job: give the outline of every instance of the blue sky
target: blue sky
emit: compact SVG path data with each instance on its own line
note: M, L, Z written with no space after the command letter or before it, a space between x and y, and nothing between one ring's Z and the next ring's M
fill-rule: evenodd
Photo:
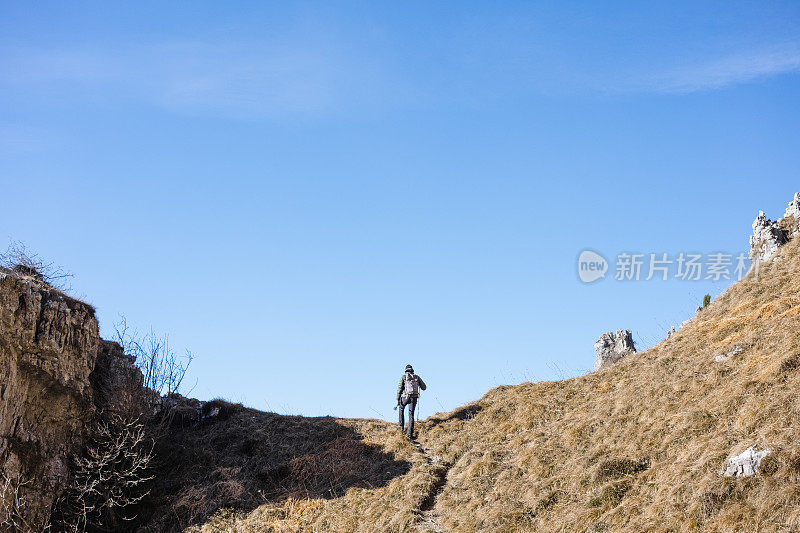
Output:
M71 291L95 305L106 337L121 313L137 328L169 332L173 346L193 350L192 395L205 399L218 396L283 413L391 418L396 382L409 361L431 386L419 405L423 416L473 400L495 385L572 376L593 368L595 339L604 331L631 328L640 347L651 346L692 313L705 293L720 294L730 281L614 281L612 275L588 286L577 280L578 252L589 247L612 260L617 253L742 252L759 208L775 219L800 187L800 4L743 2L585 3L472 2L426 3L339 2L39 3L1 2L0 7L0 238L18 240L75 272Z

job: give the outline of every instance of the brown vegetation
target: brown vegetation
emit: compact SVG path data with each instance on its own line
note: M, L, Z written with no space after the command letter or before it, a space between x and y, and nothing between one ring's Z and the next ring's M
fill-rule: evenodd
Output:
M316 505L298 505L301 500L338 499L354 488L370 490L384 486L393 479L403 477L409 470L409 462L384 449L381 445L369 441L349 422L328 417L312 418L265 413L220 400L215 400L204 405L203 412L216 414L199 422L186 424L184 419L175 418L167 437L161 440L156 448L157 476L151 500L155 510L148 529L159 531L181 530L189 525L202 523L220 509L233 508L240 513L252 510L268 502L284 502L295 512L312 510ZM359 421L358 428L368 433L370 427L381 428L384 424L374 421Z
M52 418L51 404L84 406L101 421L118 420L86 441L83 455L77 455L72 486L89 505L84 524L97 529L137 529L145 531L360 532L671 531L800 531L800 404L800 238L781 248L776 260L762 265L714 301L676 333L653 348L597 372L569 380L497 387L476 402L419 422L419 444L408 441L391 422L295 417L260 412L218 399L201 405L171 392L156 404L171 406L156 417L148 439L138 418L144 412L119 408L151 400L133 400L143 381L117 344L98 340L93 310L24 273L2 279L7 331L39 331L46 324L53 340L46 352L0 340L8 363L35 356L53 367L45 377L50 384L73 374L84 384L82 397L31 404L31 395L5 402L6 420L23 420L31 413ZM30 479L42 477L44 461L26 461L39 469L11 471L6 460L0 495L5 509L0 530L36 530L23 522L31 504L42 508L41 498L31 499ZM724 461L752 445L771 450L754 478L728 478L720 475ZM177 371L181 376L160 381L169 392L186 371L179 358L155 358L155 368ZM9 432L7 452L28 459L33 437L23 441ZM33 375L10 365L5 374L18 377L17 392L42 388L21 386ZM114 463L115 481L93 475ZM83 410L67 416L77 436ZM71 382L46 389L65 396ZM165 342L145 345L171 355ZM121 493L115 487L132 483L136 490ZM75 355L89 353L98 360L88 362ZM38 292L29 292L26 278Z
M682 329L652 349L626 359L608 369L569 380L497 387L477 402L447 414L436 415L420 424L420 448L403 439L391 424L377 421L330 420L331 424L350 427L363 443L411 464L405 476L398 471L381 485L342 487L327 495L310 489L305 497L297 484L272 494L272 500L250 511L258 500L249 495L249 506L230 504L195 531L343 531L378 532L423 530L463 532L558 531L654 531L800 531L800 402L800 239L781 248L777 261L762 266L713 302ZM774 450L753 478L724 478L719 472L726 458L754 444ZM231 439L240 446L250 438L250 433ZM727 361L715 362L715 355L733 353ZM433 515L425 515L426 499ZM257 439L267 439L268 430Z

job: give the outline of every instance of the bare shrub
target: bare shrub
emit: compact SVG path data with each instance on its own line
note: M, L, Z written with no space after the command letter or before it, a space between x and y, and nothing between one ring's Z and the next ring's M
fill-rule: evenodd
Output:
M78 532L89 531L117 531L136 518L137 507L149 493L149 482L154 479L150 469L153 458L154 440L149 436L144 422L137 420L127 420L121 416L114 414L100 424L97 433L81 456L75 458L73 481L63 499L61 507L60 525L66 530Z
M25 486L30 484L30 480L25 480L19 475L13 478L3 473L0 483L0 515L0 530L30 533L42 533L50 531L50 524L33 524L26 520L26 514L27 502L24 494Z
M111 348L104 366L95 377L95 387L103 392L97 428L81 453L73 459L73 472L70 485L58 504L55 519L61 529L74 532L135 530L152 507L150 491L162 466L155 458L160 440L165 438L175 409L167 408L161 395L173 395L179 390L192 357L189 351L182 358L170 348L167 336L159 337L152 331L143 337L131 330L124 317L115 326L116 339L126 357ZM131 361L142 372L131 374L129 365Z
M67 271L61 266L44 259L34 252L28 249L26 245L19 241L12 241L4 253L0 253L0 265L21 276L28 277L45 282L58 289L64 291L69 289L66 279L73 277L72 273Z

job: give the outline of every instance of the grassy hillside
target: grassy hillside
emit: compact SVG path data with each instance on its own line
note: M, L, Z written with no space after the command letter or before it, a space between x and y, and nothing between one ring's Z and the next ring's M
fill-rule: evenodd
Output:
M261 527L276 521L291 529L302 523L298 517L304 513L321 510L323 501L335 502L375 489L398 498L396 489L418 483L418 493L426 493L425 480L409 474L413 464L421 461L413 446L383 422L370 420L344 420L327 417L286 416L262 412L216 399L208 405L220 409L218 415L199 424L175 419L167 437L157 447L158 471L152 493L143 508L151 510L145 531L180 531L189 526L204 523L216 512L223 510L205 529L255 510ZM399 500L385 518L386 527L401 528L412 521L411 511L419 502ZM280 509L256 509L268 502L280 503ZM381 510L370 508L369 513L377 518ZM396 510L408 509L404 515Z
M404 466L377 477L341 485L334 493L322 494L295 484L256 507L221 511L192 531L346 531L369 532L413 531L494 532L527 531L753 531L800 531L800 238L780 250L779 258L733 286L673 336L648 351L630 357L605 370L569 380L498 387L474 403L447 414L438 414L420 424L419 446L404 440L391 424L372 420L326 420L348 430L364 447L377 450L388 463L402 462ZM759 475L749 478L725 478L719 473L726 458L754 444L771 449ZM324 468L349 468L358 457L324 452L319 461L337 460ZM715 357L738 349L727 361L715 362Z

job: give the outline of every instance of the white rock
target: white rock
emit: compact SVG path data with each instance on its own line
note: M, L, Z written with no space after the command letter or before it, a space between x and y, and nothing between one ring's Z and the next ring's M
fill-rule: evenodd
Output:
M761 463L764 458L772 452L767 449L758 451L755 445L750 447L740 454L728 459L722 469L721 474L725 476L747 477L757 474Z
M780 246L787 242L787 237L784 231L780 227L778 222L767 219L763 211L760 211L752 226L753 230L753 234L750 238L750 257L753 262L764 262L770 260L775 254Z
M785 210L784 217L774 222L767 218L761 210L753 223L753 234L750 238L750 257L753 265L762 262L768 261L774 257L779 248L800 232L800 192L797 192Z
M744 349L738 345L731 350L724 354L718 355L714 358L715 362L724 362L728 360L733 356L741 352Z
M789 217L793 217L795 221L800 221L800 192L795 193L793 200L789 204L785 211L784 218ZM793 235L799 232L796 228L792 233Z
M614 363L626 356L636 352L632 335L631 330L619 330L615 333L609 332L602 334L594 346L597 352L595 371Z

